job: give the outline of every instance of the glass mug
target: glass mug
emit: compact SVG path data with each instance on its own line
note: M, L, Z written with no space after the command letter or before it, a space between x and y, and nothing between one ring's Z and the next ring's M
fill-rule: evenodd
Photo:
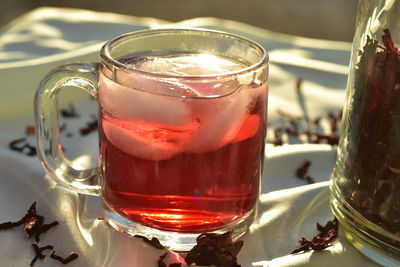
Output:
M246 231L255 218L263 165L266 128L268 77L268 55L261 46L245 38L217 31L196 29L157 29L129 33L107 42L101 49L101 63L73 63L58 67L48 74L41 83L35 97L35 114L38 155L46 171L61 184L79 193L101 195L106 221L115 228L131 235L139 234L149 237L155 237L175 250L189 250L199 233L232 231L237 238ZM60 90L70 86L84 89L97 99L99 108L99 166L89 169L76 169L64 156L59 140L57 97Z
M399 133L400 113L400 37L400 1L396 0L385 1L377 0L360 0L353 44L350 68L347 86L347 97L343 115L340 140L338 148L337 161L331 176L331 208L338 219L347 239L361 252L373 260L385 266L400 266L400 137Z

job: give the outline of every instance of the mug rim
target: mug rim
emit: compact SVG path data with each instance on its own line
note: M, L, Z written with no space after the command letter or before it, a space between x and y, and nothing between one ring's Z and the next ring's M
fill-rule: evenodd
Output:
M159 29L147 29L126 33L108 41L101 47L100 55L103 62L105 62L107 67L110 65L115 68L120 69L125 69L138 75L156 79L170 79L172 78L177 79L190 80L224 78L234 76L238 76L255 71L269 64L269 55L265 48L256 42L244 37L234 34L215 30L200 28L161 28ZM167 74L140 70L121 62L111 56L110 50L113 45L130 37L142 37L154 34L172 34L185 33L183 32L195 33L204 32L212 34L215 36L230 38L247 44L257 50L261 57L257 62L248 66L232 71L226 71L219 73L192 75Z

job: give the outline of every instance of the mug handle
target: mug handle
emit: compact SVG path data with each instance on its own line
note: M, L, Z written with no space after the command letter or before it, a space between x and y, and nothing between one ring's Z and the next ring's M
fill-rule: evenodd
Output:
M54 68L41 82L35 96L34 106L36 141L36 147L38 156L43 166L51 177L64 186L76 192L93 195L100 195L100 187L99 168L98 166L87 169L76 169L69 160L65 157L60 144L60 134L58 113L58 95L60 91L66 87L77 87L86 91L97 99L97 74L99 63L71 63Z

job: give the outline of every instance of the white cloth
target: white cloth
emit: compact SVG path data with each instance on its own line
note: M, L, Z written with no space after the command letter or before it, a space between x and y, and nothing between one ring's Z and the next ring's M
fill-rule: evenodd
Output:
M102 214L99 197L78 195L63 188L47 177L37 158L24 155L8 148L9 141L25 136L28 143L34 144L34 137L25 135L25 125L33 125L33 97L39 82L50 69L67 61L86 60L98 60L98 50L105 41L122 33L150 27L172 26L163 21L149 18L138 18L113 14L71 9L41 8L26 14L9 25L0 32L0 79L1 83L0 118L0 222L11 221L21 218L31 203L36 200L38 212L46 217L46 223L58 220L61 224L42 236L40 245L52 244L57 254L65 256L74 251L79 252L79 258L68 266L157 266L157 257L165 253L148 246L140 240L128 237L110 228L100 218ZM245 244L238 256L239 264L245 266L376 266L352 247L341 234L331 247L321 252L309 252L291 255L291 251L298 247L298 241L302 236L310 238L317 233L315 226L317 222L323 224L334 217L329 207L329 176L335 161L335 149L327 145L286 145L279 147L267 146L258 217L244 240ZM236 33L257 41L269 51L270 63L269 127L282 125L277 109L301 116L303 112L294 89L298 77L303 79L303 94L304 104L310 117L317 117L331 110L337 110L343 107L350 50L350 43L315 40L279 34L236 22L210 18L198 18L174 24L173 26L211 28ZM22 229L1 231L0 266L27 266L34 255L31 242L25 238ZM83 138L78 133L66 141L65 147L74 146L81 149L70 157L76 157L83 152L96 150L97 135L93 133ZM294 176L295 169L306 159L312 162L309 173L318 182L310 185ZM73 132L91 116L90 112L76 121L69 130ZM59 266L48 257L44 262L39 261L35 266Z

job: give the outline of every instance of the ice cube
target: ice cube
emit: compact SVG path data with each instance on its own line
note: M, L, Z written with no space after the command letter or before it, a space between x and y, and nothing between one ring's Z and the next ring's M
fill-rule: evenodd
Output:
M166 56L150 56L138 58L129 62L129 65L136 69L147 72L176 76L193 76L217 74L233 71L246 67L243 63L234 61L231 59L221 57L209 54L196 54L184 55L176 54L178 55Z
M238 80L231 77L227 79L220 78L207 83L202 80L198 83L196 79L189 83L181 77L166 77L162 78L129 70L119 70L113 73L105 71L99 76L99 99L102 108L114 117L128 121L144 122L156 125L163 129L191 133L178 144L182 146L177 151L170 143L137 136L137 133L116 127L112 128L105 124L105 128L112 139L119 138L138 143L129 153L142 154L152 159L170 157L179 150L194 153L199 153L215 150L235 140L248 117L251 100L249 88L242 86L240 89ZM168 75L198 75L220 73L226 71L237 70L245 65L209 55L194 55L189 56L137 59L127 64L142 71ZM150 152L145 152L146 147L154 141ZM217 98L209 96L223 95ZM159 155L154 156L153 152Z
M137 73L131 72L121 71L117 71L115 78L117 83L133 89L159 95L172 96L178 97L187 96L197 96L198 92L193 88L182 82L176 78L167 78L159 79L158 77L146 76L141 75Z
M260 115L256 114L252 114L247 117L242 126L242 127L239 132L234 139L233 142L240 142L252 137L257 134L258 131L261 124L261 119Z
M235 87L232 86L223 86L228 84L226 80L218 79L208 83L194 79L190 81L184 77L193 76L212 75L224 73L241 69L247 66L242 63L209 54L195 54L191 55L153 56L134 57L122 61L131 68L145 73L141 74L133 71L117 71L115 77L116 81L121 84L138 89L159 94L179 96L198 96L225 95L233 91L226 91ZM156 79L153 74L162 75ZM231 77L229 81L235 81ZM151 78L151 85L149 87Z
M196 153L206 152L215 150L233 141L238 134L249 114L248 110L250 102L249 96L247 90L238 90L233 94L219 98L201 99L192 100L193 113L197 116L196 118L200 123L197 131L185 145L185 150L189 152Z
M190 107L183 101L183 98L161 95L133 89L119 84L109 79L104 75L100 74L99 81L99 99L101 107L107 112L115 117L124 120L145 121L164 125L167 127L175 127L186 131L186 127L192 122L192 115Z
M116 147L127 154L140 158L150 160L164 160L169 158L182 151L182 145L188 138L191 134L191 131L183 132L165 129L160 125L144 122L138 122L124 121L109 117L105 115L102 120L102 128L108 140Z

